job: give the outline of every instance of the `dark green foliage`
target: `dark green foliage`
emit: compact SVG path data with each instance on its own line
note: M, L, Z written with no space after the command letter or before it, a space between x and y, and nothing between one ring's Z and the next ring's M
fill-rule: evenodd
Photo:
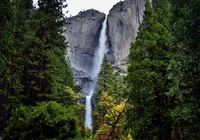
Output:
M30 11L32 7L31 8L32 1L30 0L13 0L12 2L10 1L3 1L2 0L0 10L1 8L0 29L1 27L0 34L0 53L1 57L0 62L1 63L0 70L0 101L1 99L0 111L1 117L2 115L0 126L1 124L2 132L6 125L6 120L9 118L11 110L12 109L18 106L18 105L21 101L23 95L20 94L23 89L22 79L23 71L23 51L22 53L23 48L22 43L24 38L24 34L23 34L25 22L27 19L29 15L29 11ZM26 4L23 2L29 3L31 5Z
M199 15L200 9L199 7L200 1L196 0L186 1L180 1L176 0L172 2L173 4L173 19L172 23L173 27L174 38L173 43L175 52L173 54L174 58L169 68L171 75L168 76L174 81L171 85L171 90L170 94L175 100L176 105L171 114L174 120L174 136L183 139L190 139L192 140L199 139L200 135L199 118L200 111L199 113L200 104L199 99L199 94L200 88L199 90L200 73L199 69L200 51L200 37L199 39L200 28L199 21L200 23ZM181 132L176 130L181 130Z
M98 79L97 84L98 84L96 97L97 96L99 96L97 95L102 93L100 92L107 91L108 91L111 96L111 94L113 95L115 80L114 72L113 71L110 63L106 55L105 55L102 61L101 69L98 75Z
M95 100L97 105L102 95L102 92L109 92L107 93L111 96L114 96L115 78L115 76L110 63L106 55L105 55L102 61L101 69L99 73L98 74L97 85L98 83L97 92L95 94ZM101 106L96 105L95 108L94 112L98 112L98 115L94 115L94 124L93 126L94 132L97 131L101 124L104 124L102 123L98 123L101 122L101 117L103 117L104 116L106 112L105 108L101 108L103 107Z
M200 135L199 119L199 109L200 105L199 98L199 72L199 43L199 30L200 26L199 15L200 9L199 7L200 1L193 0L189 1L185 1L175 0L171 1L171 5L167 0L153 0L152 5L147 3L143 22L141 26L135 43L131 45L131 52L129 58L129 66L127 79L130 90L128 95L130 103L134 106L129 110L128 117L128 123L131 127L133 131L133 137L136 139L174 139L178 140L183 139L190 139L192 140L199 139ZM172 35L168 32L171 31Z
M171 4L168 0L152 0L152 4L147 1L142 24L139 29L138 35L135 43L131 44L129 59L128 75L126 79L128 85L126 88L122 77L116 78L106 56L104 58L99 75L97 92L96 97L97 104L94 114L94 131L98 131L97 135L106 132L111 132L109 126L113 126L112 121L113 117L122 112L126 111L125 106L127 105L129 110L126 117L119 120L115 121L115 126L112 132L116 132L116 136L120 136L118 131L123 129L123 123L127 117L127 125L134 139L145 140L179 140L184 139L195 140L200 138L200 109L200 98L199 94L200 76L200 13L200 0L171 0ZM74 86L72 71L68 58L66 56L66 48L67 44L62 34L65 21L65 17L62 12L65 0L39 0L37 9L33 7L32 0L0 0L0 7L0 74L0 135L5 134L5 139L69 139L74 138L75 140L86 139L87 135L83 125L82 115L84 111L82 107L76 105L78 97L72 89L74 89L78 92L79 88ZM127 93L128 103L123 99L125 93ZM104 92L104 97L100 102L101 96ZM109 137L110 133L105 135Z
M62 2L50 1L40 0L39 3L39 7L36 11L32 13L32 16L29 22L27 34L27 39L25 51L25 54L28 55L26 60L25 69L27 79L25 85L25 89L24 94L27 94L29 101L25 104L31 104L33 105L42 100L49 100L49 95L46 94L51 94L57 90L61 90L64 91L65 84L69 84L69 86L73 86L73 81L71 84L67 83L65 77L60 76L70 71L71 67L67 64L64 56L66 47L65 38L61 34L62 29L64 21L64 16L61 11L62 11ZM58 64L62 62L63 68L58 69ZM59 78L60 81L55 80Z
M128 92L127 83L126 85L125 81L126 83L125 78L124 76L117 76L116 79L115 83L114 92L116 94L113 94L117 96L115 96L115 100L120 100L120 98L126 98L126 95L124 95Z
M50 100L49 94L52 94L52 98L54 96L58 96L58 92L61 94L64 90L65 86L73 87L74 83L73 80L72 71L69 62L65 56L67 43L65 42L65 38L61 34L60 30L63 27L58 27L61 25L55 20L51 20L54 18L52 14L52 19L50 17L44 18L47 16L41 16L47 14L39 10L32 14L32 20L29 24L29 28L35 32L27 32L27 39L25 53L27 56L25 67L25 75L27 78L25 82L26 86L24 93L28 95L33 103L29 102L34 105L37 101L49 99Z
M172 15L172 11L171 13L172 8L171 4L169 0L153 0L152 3L153 8L156 14L157 21L162 24L165 28L170 29L170 23Z
M41 103L37 106L33 107L25 106L21 106L14 111L12 116L9 121L9 126L6 130L5 138L9 137L10 140L38 140L55 139L60 140L67 139L71 139L76 137L78 133L77 130L77 119L74 111L71 107L67 108L63 107L62 105L55 102L42 102L44 103Z
M126 101L123 97L125 96L126 88L124 81L123 76L118 76L117 78L107 57L108 56L104 56L101 67L101 69L98 75L97 84L98 82L97 92L95 96L96 102L95 107L93 113L93 128L94 138L95 140L106 139L128 139L128 134L130 134L126 131L123 131L124 123L125 119Z
M12 109L13 111L21 105L33 105L37 106L37 103L43 101L56 101L65 106L76 104L76 100L72 99L76 95L71 96L70 94L74 84L71 67L68 59L66 56L66 49L67 45L65 38L62 34L65 21L65 17L62 12L63 4L64 1L48 0L40 0L38 9L33 9L32 0L11 0L6 1L2 1L0 9L1 13L0 22L0 53L1 57L0 62L1 62L0 71L0 123L1 128L0 133L2 133L7 125L6 121L10 118Z
M65 55L65 51L61 51L60 49L55 48L50 56L53 61L53 69L54 67L53 75L52 88L52 92L54 97L60 97L59 93L60 94L64 93L65 86L72 87L73 89L74 85L74 82L72 70L68 59ZM69 101L71 99L69 99L65 101ZM63 95L66 96L67 98L67 95Z
M144 14L143 21L139 28L139 31L135 43L131 45L131 51L129 57L129 63L127 80L130 90L128 96L128 100L134 107L128 111L128 124L132 129L133 137L136 139L163 139L170 140L171 130L171 125L170 114L168 110L169 103L168 102L168 98L166 94L168 85L168 81L166 77L167 73L167 68L169 61L168 55L170 38L171 36L169 32L159 19L162 19L162 17L156 14L156 11L149 2L146 2L146 8Z

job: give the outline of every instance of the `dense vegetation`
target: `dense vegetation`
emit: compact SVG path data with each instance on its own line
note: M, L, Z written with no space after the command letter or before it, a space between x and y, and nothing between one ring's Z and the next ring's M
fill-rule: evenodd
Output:
M195 140L200 138L199 116L200 114L199 110L200 104L199 99L200 95L199 84L200 77L199 60L199 51L200 45L199 41L200 25L200 15L199 0L192 0L188 1L176 0L171 1L167 0L153 0L152 3L147 2L143 21L140 26L138 35L134 44L131 45L131 51L129 57L129 64L127 80L129 89L129 92L127 93L128 101L133 107L127 111L128 119L127 127L131 128L132 135L134 139L161 140L181 140L179 139Z
M112 67L106 55L103 59L102 66L101 64L101 69L98 75L98 79L97 83L98 83L97 91L95 95L96 103L95 108L93 114L94 138L95 140L108 139L128 139L128 135L129 136L127 131L122 128L124 128L124 124L126 120L125 112L126 110L126 101L123 97L124 94L126 90L126 87L124 83L123 77L115 75L112 69Z
M0 74L0 136L4 139L17 139L21 140L28 139L62 139L84 140L88 139L103 140L172 140L195 140L200 139L200 54L200 0L152 0L151 3L147 0L142 23L139 28L139 31L135 42L131 44L128 65L128 71L127 76L121 76L117 73L114 73L107 57L105 55L98 77L98 86L96 91L95 100L96 104L93 113L93 130L91 133L85 128L83 118L83 107L77 104L78 94L77 86L75 85L69 61L66 57L66 48L67 44L62 34L64 25L66 20L62 12L65 0L38 0L38 8L33 7L32 0L1 0L0 5Z
M200 93L199 86L200 82L199 53L200 44L199 40L200 26L200 15L199 0L181 1L183 0L152 0L152 2L147 1L145 7L143 21L139 29L135 42L131 44L128 66L128 74L125 78L125 82L121 83L116 79L112 83L113 75L107 76L110 68L105 66L105 60L103 61L102 68L99 74L99 86L97 89L97 103L94 112L94 126L95 139L130 139L130 134L134 140L195 140L200 138L200 129L199 125L200 109ZM123 94L114 87L123 85ZM99 88L103 92L99 96Z
M1 57L0 62L1 63L0 70L0 129L1 127L0 134L4 139L77 139L85 136L82 114L82 108L76 104L77 102L77 95L73 90L75 86L71 69L68 58L66 58L66 48L67 44L63 35L62 37L63 27L65 23L65 17L61 9L65 7L64 2L66 0L39 0L37 10L33 5L31 0L2 0L0 10L1 14L0 21L0 53Z

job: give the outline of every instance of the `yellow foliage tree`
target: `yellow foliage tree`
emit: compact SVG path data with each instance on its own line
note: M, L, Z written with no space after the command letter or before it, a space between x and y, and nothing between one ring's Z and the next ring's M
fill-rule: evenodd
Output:
M112 96L108 95L108 93L103 91L99 101L96 106L97 106L98 110L94 111L94 115L98 115L98 120L95 122L98 122L100 127L99 128L95 134L94 139L97 140L112 140L116 139L121 140L128 140L132 139L129 137L128 139L128 134L127 132L123 130L123 126L126 119L125 113L126 107L126 100L122 98L118 99L118 101L115 100Z

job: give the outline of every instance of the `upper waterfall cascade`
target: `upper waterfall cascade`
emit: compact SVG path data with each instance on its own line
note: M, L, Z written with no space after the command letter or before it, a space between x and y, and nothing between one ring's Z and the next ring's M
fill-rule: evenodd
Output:
M94 83L90 90L90 93L87 95L86 100L86 106L85 123L86 127L87 127L92 130L92 110L91 97L93 96L95 89L97 80L96 79L100 70L102 62L104 56L107 52L108 51L107 46L107 38L106 34L107 22L107 17L106 15L104 22L103 22L101 31L99 41L99 45L95 53L95 56L92 69L91 72L91 76L94 81Z

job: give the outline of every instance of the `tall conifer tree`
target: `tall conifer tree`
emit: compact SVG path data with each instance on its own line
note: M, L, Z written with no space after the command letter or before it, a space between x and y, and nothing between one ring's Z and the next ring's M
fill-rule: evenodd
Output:
M102 61L101 69L99 73L98 74L97 85L98 83L97 92L95 94L95 101L97 102L96 104L99 102L103 92L107 92L110 96L114 97L114 93L115 79L114 73L112 69L112 67L106 55L105 55ZM106 113L107 110L101 106L96 105L95 107L95 112L99 113L97 114L99 115L94 115L94 131L96 131L102 123L98 123L102 121L101 117L103 117Z
M128 82L128 86L130 89L128 96L129 101L134 107L128 111L128 125L131 126L133 133L133 137L136 139L162 139L171 140L171 124L170 115L168 109L168 98L165 93L169 90L167 89L168 81L166 77L167 73L168 60L169 61L168 55L170 36L171 36L166 27L161 23L162 19L161 15L157 15L156 11L152 5L149 1L147 1L144 13L143 21L139 28L139 31L135 43L131 45L131 51L129 57L129 63L127 80Z
M52 0L39 0L38 3L39 8L32 14L32 18L30 22L29 27L33 32L27 32L27 46L25 50L28 59L26 64L25 69L27 80L26 79L24 94L27 94L29 101L26 103L34 105L36 102L40 102L43 100L53 100L58 97L64 92L65 86L69 86L72 87L74 83L73 80L72 71L69 62L65 56L67 44L63 35L62 34L65 21L65 17L62 11L64 5L64 1Z
M0 110L2 118L1 124L2 132L4 128L5 128L7 119L9 119L11 112L11 110L16 108L21 102L21 100L22 96L20 94L23 88L22 80L23 70L23 46L24 34L23 34L26 29L25 24L26 20L29 18L29 14L32 8L32 0L14 0L10 1L2 1L0 10L1 9L0 28L1 28L0 33L1 35L0 40L0 53L1 57L0 62L1 62L0 73L0 99L1 101Z
M200 135L199 119L200 110L199 112L200 104L199 99L200 99L199 95L200 87L199 89L200 79L200 68L199 64L200 56L200 24L199 26L200 18L200 13L199 15L200 10L199 6L200 2L195 0L188 1L172 0L173 8L173 23L172 21L174 38L173 43L175 52L174 50L174 54L173 52L174 58L170 66L171 73L170 77L173 81L171 86L171 90L170 95L174 97L176 102L176 106L172 111L172 115L174 122L174 131L176 139L199 139Z
M111 65L106 55L105 55L102 61L101 69L98 75L98 79L97 82L98 86L97 88L97 92L96 96L100 96L98 95L100 94L104 91L106 91L111 95L113 95L114 91L113 93L114 90L115 78L113 70Z

